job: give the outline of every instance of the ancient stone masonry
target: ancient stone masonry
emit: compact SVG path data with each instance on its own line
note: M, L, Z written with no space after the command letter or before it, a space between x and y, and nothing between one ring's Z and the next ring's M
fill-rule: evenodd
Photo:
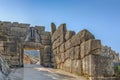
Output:
M106 46L102 46L101 50L102 52L102 54L100 55L104 56L108 56L112 58L113 60L113 62L119 62L120 61L119 58L119 53L116 53L113 49L112 51L111 47Z
M57 29L55 23L51 23L51 32L49 32L45 31L45 27L44 26L40 26L30 27L30 24L25 24L16 22L10 23L12 22L0 22L0 53L5 59L11 68L12 67L22 67L24 66L23 61L24 50L32 50L30 49L40 50L40 60L41 65L48 67L53 67L59 69L76 74L81 76L85 76L90 80L119 80L120 78L116 77L119 75L115 72L114 67L119 61L119 57L118 53L117 53L110 48L106 46L102 46L101 40L97 39L95 39L94 35L87 30L86 29L82 30L76 34L74 31L68 31L66 27L66 24L61 24Z
M8 62L11 67L20 66L18 67L23 66L23 52L24 54L23 50L25 49L29 49L29 50L31 49L40 50L40 56L41 65L46 66L50 66L51 60L50 61L51 53L49 50L49 56L48 53L46 51L49 49L44 49L47 47L51 49L50 47L51 45L51 36L50 32L45 31L45 27L44 26L40 26L30 27L30 24L25 24L16 22L10 23L12 22L0 22L0 51L1 51L3 56L5 56L5 60Z
M54 58L54 66L59 69L79 75L88 77L89 79L90 80L118 80L118 78L113 75L115 75L114 68L114 62L117 62L119 56L115 52L110 49L108 52L107 50L110 48L102 46L101 41L97 39L95 39L94 35L89 32L89 31L85 29L81 31L76 34L75 33L74 31L67 31L66 26L65 24L61 24L58 28L57 30L52 22L51 29L52 27L52 46Z

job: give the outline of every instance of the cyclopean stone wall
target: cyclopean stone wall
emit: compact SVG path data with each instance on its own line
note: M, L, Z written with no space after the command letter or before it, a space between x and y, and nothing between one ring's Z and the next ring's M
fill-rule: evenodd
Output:
M57 29L56 26L53 22L51 25L51 32L49 32L45 31L45 27L41 26L30 27L30 24L26 24L14 22L13 23L9 22L0 22L0 53L5 59L11 67L19 67L23 66L23 59L24 49L28 49L29 50L31 49L40 50L40 57L41 65L48 67L53 67L82 76L86 76L89 80L120 80L118 79L117 78L118 75L115 70L114 72L114 67L119 61L119 57L118 53L117 53L110 48L102 45L100 40L99 39L95 39L94 35L87 30L85 29L77 33L77 34L73 31L68 31L66 28L66 24L61 24Z
M56 30L56 27L54 23L51 24L52 32L52 44L53 56L54 66L58 69L59 69L79 75L84 76L85 76L91 80L118 80L118 78L113 76L115 76L114 67L113 61L117 58L114 59L107 51L103 51L104 47L101 45L101 41L97 39L95 39L94 35L89 32L89 31L85 29L81 31L76 34L75 33L74 31L67 31L66 26L66 24L61 24ZM106 56L102 54L104 54L109 54ZM115 55L116 55L116 53L112 53ZM116 57L118 57L117 55Z

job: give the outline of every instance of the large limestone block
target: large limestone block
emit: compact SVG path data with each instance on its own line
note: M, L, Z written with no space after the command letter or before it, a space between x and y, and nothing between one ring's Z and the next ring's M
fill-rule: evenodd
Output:
M42 44L45 45L49 45L50 44L50 40L41 40Z
M75 32L73 31L67 31L65 35L65 39L66 41L70 39L74 34L75 36Z
M56 30L56 25L53 23L51 23L51 29L52 35Z
M72 60L72 71L71 72L80 76L82 73L82 71L81 60Z
M64 70L68 72L72 72L71 71L72 60L71 59L67 59L64 63Z
M43 26L35 26L35 28L39 31L45 31L45 27Z
M52 42L53 42L58 38L59 38L61 34L58 33L61 31L57 30L52 34Z
M60 63L60 69L63 70L63 63Z
M55 48L57 49L57 54L60 54L60 47Z
M49 36L51 37L51 33L47 31L40 31L40 35L44 35Z
M60 38L59 38L54 42L56 43L56 47L60 46Z
M50 62L51 56L50 58L50 53L45 53L43 57L44 58L44 62Z
M56 57L57 53L57 49L54 49L53 52L53 53Z
M66 52L65 51L65 44L64 43L60 45L60 53Z
M56 30L52 35L52 42L54 42L60 35L58 30Z
M71 40L69 40L65 42L65 50L67 50L71 48Z
M44 47L44 53L51 53L51 46L48 45Z
M60 37L60 42L59 43L60 45L64 43L65 41L65 37L66 36L62 35Z
M102 41L98 40L91 39L87 41L82 43L80 46L81 51L80 49L81 52L80 53L81 58L82 58L89 54L92 54L92 51L99 49L101 49L101 42ZM99 53L95 53L93 54L97 54Z
M70 59L73 59L71 60L75 59L75 47L71 47L73 48L70 48L69 52L70 56Z
M95 55L90 55L86 56L86 57L82 59L82 69L83 69L82 73L85 75L91 76L94 77L109 77L114 75L113 63L111 58L103 56Z
M52 42L53 42L59 37L60 37L62 34L64 38L66 31L66 25L65 24L61 24L55 32L53 33L52 38Z
M58 28L59 32L60 30L59 34L64 34L64 36L67 30L66 28L66 24L61 24Z
M60 69L60 64L57 64L57 69Z
M63 63L65 60L65 53L61 53L61 62Z
M75 49L75 59L80 59L80 46L76 46Z
M66 51L64 57L65 55L65 60L69 58L70 58L70 50L68 50Z
M52 43L52 49L55 49L56 47L56 42Z
M59 38L53 42L51 43L53 44L52 47L53 49L57 48L60 44L60 38Z
M89 32L89 31L85 29L79 32L77 33L79 34L77 34L80 39L81 42L84 42L90 39L95 39L94 35Z
M79 38L78 35L74 35L71 39L71 45L72 47L77 46L78 46L82 43L81 42Z
M50 40L50 36L44 35L42 35L40 36L42 40Z
M55 63L57 64L61 63L60 56L58 55L56 56L55 57Z

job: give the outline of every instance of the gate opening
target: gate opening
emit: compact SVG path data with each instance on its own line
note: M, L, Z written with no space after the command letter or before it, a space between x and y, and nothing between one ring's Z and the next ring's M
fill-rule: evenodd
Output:
M23 62L25 64L40 64L40 50L28 50L24 49Z

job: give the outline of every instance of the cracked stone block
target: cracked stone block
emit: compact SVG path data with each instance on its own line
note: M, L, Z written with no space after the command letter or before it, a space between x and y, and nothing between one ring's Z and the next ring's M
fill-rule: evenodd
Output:
M98 49L101 49L101 44L100 40L97 40L91 39L87 41L82 43L80 46L81 51L80 49L81 52L80 53L81 58L84 58L86 55L91 54L92 54L91 52ZM99 53L95 53L93 54L98 54Z
M70 39L71 38L73 37L71 36L75 35L75 32L74 31L67 31L65 35L65 39L66 41Z
M111 58L109 57L102 56L98 55L90 55L86 56L86 57L82 59L82 65L83 71L81 72L85 75L88 75L92 77L110 77L114 75L113 63Z

